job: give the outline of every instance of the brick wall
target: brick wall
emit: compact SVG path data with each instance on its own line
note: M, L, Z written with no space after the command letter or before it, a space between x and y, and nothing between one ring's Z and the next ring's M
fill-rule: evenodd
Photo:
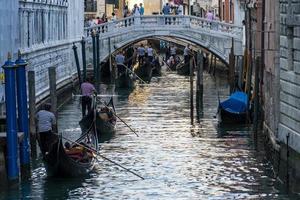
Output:
M278 137L282 142L286 143L286 137L289 132L290 134L290 147L300 153L300 25L299 21L300 17L300 0L280 0L280 89L280 117L279 121Z

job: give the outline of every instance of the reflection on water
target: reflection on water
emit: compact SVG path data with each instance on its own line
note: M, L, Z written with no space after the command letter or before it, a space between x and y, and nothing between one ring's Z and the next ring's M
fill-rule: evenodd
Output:
M125 172L112 164L102 160L91 175L82 179L47 179L41 160L34 161L33 177L29 182L23 183L21 189L13 192L7 190L5 194L0 196L9 199L144 199L289 199L281 191L272 174L272 168L265 158L263 151L254 151L249 127L219 127L215 117L218 103L217 93L220 92L221 99L229 95L226 80L221 78L215 80L205 73L204 88L204 114L200 121L193 126L190 125L189 91L189 78L179 76L173 73L169 73L159 78L154 79L150 85L139 86L131 92L125 91L117 91L114 97L117 114L135 130L139 133L140 137L136 137L125 125L118 121L116 134L109 140L101 144L101 154L135 171L146 179L142 180L130 174ZM79 99L75 99L63 107L59 114L59 126L66 136L72 139L76 139L80 133L78 122L81 118ZM107 86L102 86L103 94L110 94L113 87Z

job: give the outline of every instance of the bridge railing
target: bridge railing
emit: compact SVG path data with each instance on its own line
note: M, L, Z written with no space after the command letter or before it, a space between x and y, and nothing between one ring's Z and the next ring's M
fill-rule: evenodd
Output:
M148 28L150 27L154 29L157 27L173 26L171 27L198 29L208 31L217 31L224 34L232 36L236 36L241 37L242 33L242 27L218 21L211 21L206 19L193 16L188 16L166 15L153 15L151 16L132 16L122 19L90 27L85 27L85 33L86 37L90 37L93 32L102 35L116 33L124 29L137 28L142 27Z

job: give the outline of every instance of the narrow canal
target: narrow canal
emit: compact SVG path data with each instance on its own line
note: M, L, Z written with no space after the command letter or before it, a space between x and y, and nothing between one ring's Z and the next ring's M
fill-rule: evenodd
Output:
M118 121L116 134L110 139L101 144L101 154L131 169L143 176L145 180L140 179L103 160L98 164L96 169L89 177L80 179L67 179L47 178L41 158L33 162L33 175L31 180L22 184L18 191L8 190L1 196L5 199L223 199L289 199L282 191L274 178L271 166L265 158L264 151L255 151L252 143L250 127L219 127L215 117L218 103L218 90L221 98L225 98L228 94L227 82L225 78L220 77L216 80L208 74L204 74L204 115L200 122L191 127L190 122L189 93L189 78L168 72L159 78L153 78L151 84L139 86L132 91L116 91L114 97L117 114L139 133L140 137L136 137L125 125ZM60 109L58 122L60 130L64 132L65 136L76 139L80 133L78 123L81 116L80 105L77 97ZM101 94L111 94L109 86L106 91Z

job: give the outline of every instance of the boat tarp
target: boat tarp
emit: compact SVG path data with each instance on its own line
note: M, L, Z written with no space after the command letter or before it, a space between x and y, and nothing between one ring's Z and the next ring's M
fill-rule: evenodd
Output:
M247 109L248 101L248 97L246 93L242 92L234 92L228 99L220 103L220 106L225 110L229 112L238 114L241 113L245 113Z

